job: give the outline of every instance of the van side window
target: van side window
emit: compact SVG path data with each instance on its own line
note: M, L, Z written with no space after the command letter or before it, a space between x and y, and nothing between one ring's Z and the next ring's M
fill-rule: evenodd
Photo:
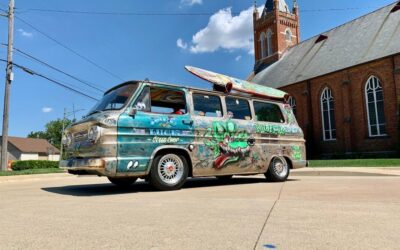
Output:
M134 107L139 111L148 112L150 112L151 108L150 99L150 94L149 96L150 90L150 88L149 87L145 87L135 102L133 106Z
M283 123L286 121L285 120L281 111L280 107L276 104L269 103L259 102L254 101L254 107L256 116L258 121L270 122L275 123Z
M135 107L140 111L156 113L163 114L167 114L182 115L187 113L186 106L186 101L184 92L176 90L173 90L155 87L146 87L141 94L135 103Z
M252 118L249 104L248 100L231 97L226 97L226 103L228 114L230 117L234 119L251 120Z
M195 115L209 117L223 117L221 101L219 96L211 95L207 95L194 93L193 96L194 111Z

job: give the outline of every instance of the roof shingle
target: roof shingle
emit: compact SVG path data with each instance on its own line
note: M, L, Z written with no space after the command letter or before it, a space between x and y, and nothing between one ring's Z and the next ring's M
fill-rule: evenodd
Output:
M8 137L8 141L13 145L19 150L24 153L42 153L49 154L47 153L51 152L54 154L58 154L61 152L60 151L46 140L44 139L28 138L12 137Z

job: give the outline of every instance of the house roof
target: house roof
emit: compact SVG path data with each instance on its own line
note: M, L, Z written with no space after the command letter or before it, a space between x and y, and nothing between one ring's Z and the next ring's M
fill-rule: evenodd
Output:
M49 154L47 153L52 152L54 154L58 154L61 152L60 151L46 140L44 139L28 138L12 137L8 137L8 141L19 150L24 153L44 153Z
M400 53L400 11L391 12L398 3L394 3L340 26L309 39L288 49L281 59L260 72L256 74L252 81L256 83L273 87L278 88L306 80L364 63L395 54ZM324 35L328 39L321 39Z

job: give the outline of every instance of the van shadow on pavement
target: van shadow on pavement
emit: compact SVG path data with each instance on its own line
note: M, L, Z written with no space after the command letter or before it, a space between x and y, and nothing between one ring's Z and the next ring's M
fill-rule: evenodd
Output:
M118 187L110 183L79 185L66 186L54 187L45 187L41 189L45 191L58 194L76 196L94 196L113 195L129 193L146 192L158 192L150 184L146 182L141 181L136 183L129 187ZM202 178L188 179L188 180L183 187L183 189L199 188L203 188L217 186L234 186L252 184L265 183L270 185L274 183L267 182L265 178L245 178L233 178L230 180L225 181L219 180L215 178ZM288 181L298 181L295 179L288 179Z

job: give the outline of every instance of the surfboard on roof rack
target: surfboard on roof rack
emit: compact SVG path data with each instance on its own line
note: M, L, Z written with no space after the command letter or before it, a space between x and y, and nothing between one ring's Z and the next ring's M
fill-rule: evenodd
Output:
M191 73L202 79L210 82L219 87L224 88L225 92L230 93L232 90L253 95L259 97L265 98L269 98L281 100L286 100L289 96L287 93L280 90L250 82L231 77L221 74L199 68L194 67L190 66L185 66L185 69Z

